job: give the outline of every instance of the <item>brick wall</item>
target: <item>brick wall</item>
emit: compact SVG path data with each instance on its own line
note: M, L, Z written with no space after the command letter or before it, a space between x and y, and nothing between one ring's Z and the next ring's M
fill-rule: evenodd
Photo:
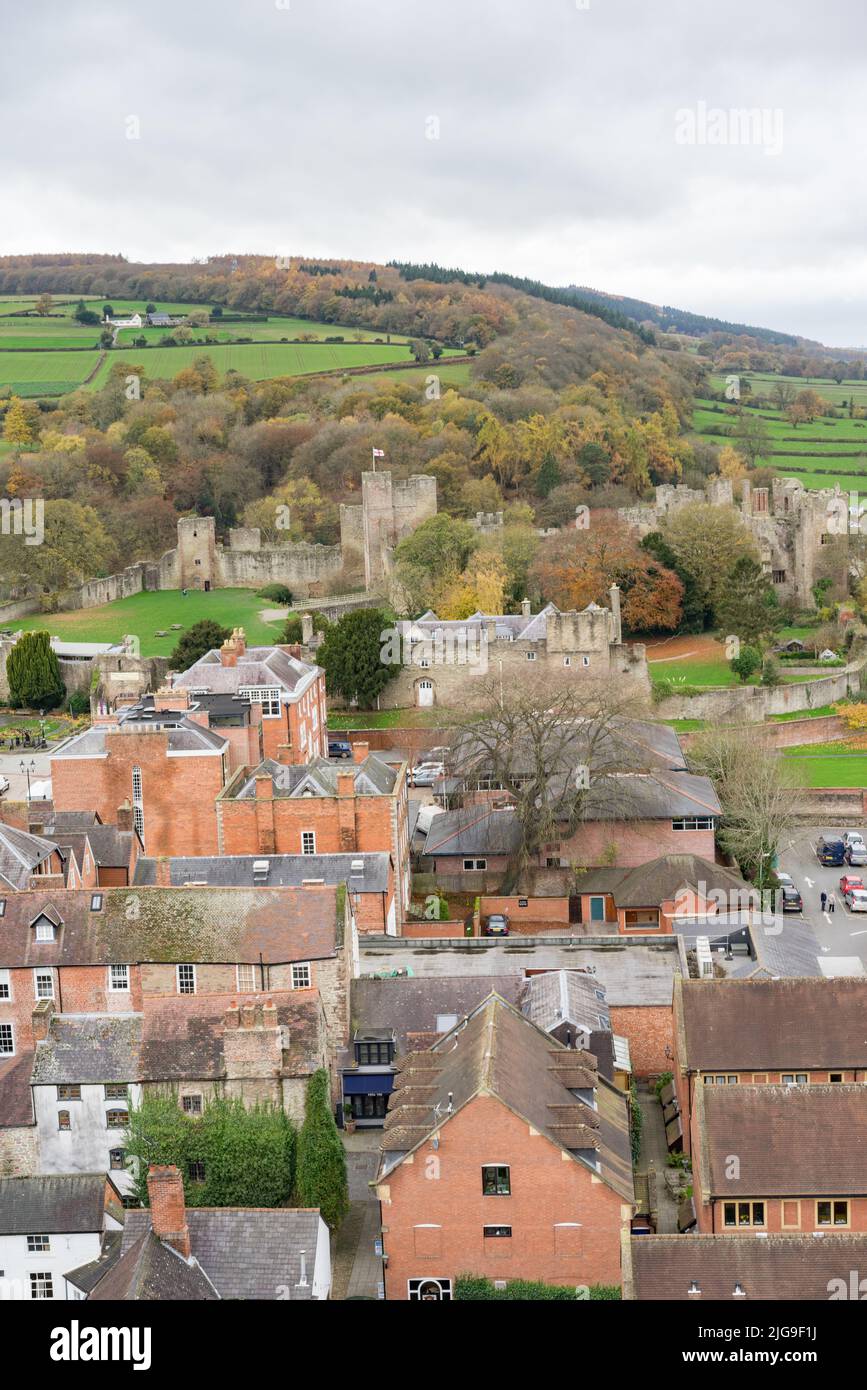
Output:
M35 1125L18 1127L0 1128L0 1178L28 1176L37 1173L39 1168L37 1130Z
M596 1175L544 1138L494 1098L479 1096L440 1128L438 1151L428 1141L380 1185L388 1299L406 1300L409 1278L454 1278L467 1272L495 1279L537 1279L561 1285L620 1283L620 1231L631 1209ZM511 1170L511 1195L493 1197L482 1194L481 1166L486 1163L508 1164ZM511 1225L511 1238L484 1239L484 1225Z
M673 1014L670 1005L641 1005L637 1006L613 1006L609 1008L612 1030L616 1034L626 1037L629 1042L633 1074L638 1077L655 1076L674 1069L673 1059Z

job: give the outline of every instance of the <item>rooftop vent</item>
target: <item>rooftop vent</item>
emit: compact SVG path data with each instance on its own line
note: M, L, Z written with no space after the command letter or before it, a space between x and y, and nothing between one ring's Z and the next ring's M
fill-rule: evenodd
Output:
M699 977L703 979L708 978L713 979L714 975L713 961L710 949L709 938L705 936L696 937L696 949Z
M260 880L268 877L270 870L270 861L266 859L259 859L254 861L253 866L253 876L254 880Z
M350 867L351 876L356 877L363 877L365 867L364 860L360 859L352 859Z

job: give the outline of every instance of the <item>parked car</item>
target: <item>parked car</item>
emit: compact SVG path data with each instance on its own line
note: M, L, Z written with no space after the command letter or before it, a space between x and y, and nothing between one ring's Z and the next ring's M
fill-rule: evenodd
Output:
M328 757L338 759L350 759L353 757L352 746L349 741L341 740L329 739L328 744Z
M863 889L864 885L862 877L858 875L844 874L839 880L839 890L844 897L851 889Z
M0 774L0 795L4 794L10 790L10 784L8 778Z
M412 770L412 781L415 786L420 787L433 786L438 780L444 776L445 771L443 763L432 763L430 764L422 764Z
M816 847L816 852L819 863L826 866L842 866L845 862L845 847L842 839L827 839L819 837Z
M803 903L801 894L793 884L785 884L781 886L782 912L791 911L801 912L803 909Z
M844 845L848 848L854 845L866 846L862 832L856 831L845 831L842 837Z
M867 889L861 888L851 888L844 896L844 901L849 910L853 912L867 912Z
M778 882L781 888L788 885L794 886L794 882L791 876L787 872L778 869L774 871Z
M508 917L504 914L491 914L483 924L483 935L490 936L505 936L509 934L509 926Z

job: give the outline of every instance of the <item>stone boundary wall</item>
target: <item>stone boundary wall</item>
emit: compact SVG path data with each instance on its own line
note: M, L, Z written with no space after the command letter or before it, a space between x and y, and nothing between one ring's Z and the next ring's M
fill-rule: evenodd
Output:
M834 674L798 684L774 687L752 686L713 689L694 695L672 695L659 702L654 709L655 717L663 720L685 718L705 719L713 722L746 723L762 723L768 715L804 711L829 705L850 695L858 695L861 687L861 672L865 662L863 657L857 664L853 663Z

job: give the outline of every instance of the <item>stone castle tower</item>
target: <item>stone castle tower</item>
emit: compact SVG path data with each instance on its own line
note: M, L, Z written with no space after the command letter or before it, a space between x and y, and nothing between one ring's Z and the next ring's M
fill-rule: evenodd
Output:
M390 570L390 555L397 543L437 512L437 495L436 478L428 475L413 475L407 480L394 483L389 472L364 472L362 476L362 505L342 505L340 510L341 544L346 563L349 556L359 554L363 557L365 586L368 590L377 591L382 587Z

